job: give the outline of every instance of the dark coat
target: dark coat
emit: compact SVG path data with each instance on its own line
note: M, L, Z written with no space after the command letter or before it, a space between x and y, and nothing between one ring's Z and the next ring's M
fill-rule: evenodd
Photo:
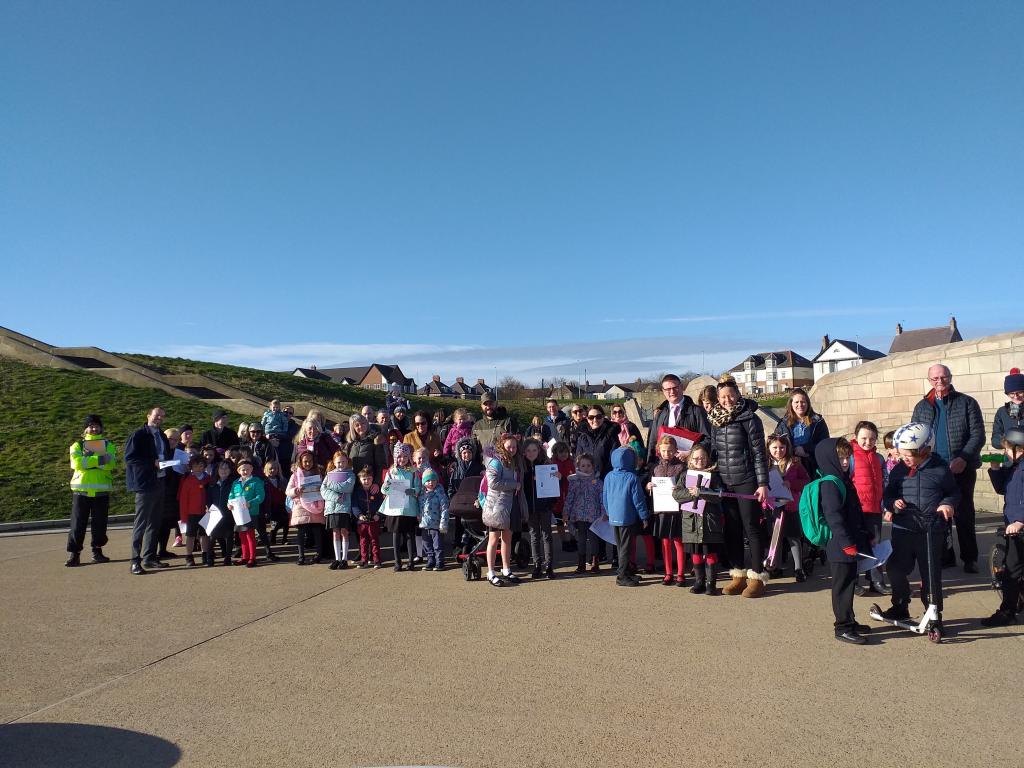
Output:
M554 420L549 416L545 416L542 426L542 438L545 443L553 439L560 441L569 442L570 420L562 411L558 411Z
M832 535L826 546L826 555L831 562L850 563L857 561L857 556L844 553L842 549L853 546L867 555L870 551L869 534L857 492L848 473L843 471L836 449L837 438L828 438L818 443L815 452L816 463L822 475L834 475L842 481L845 487L845 499L836 485L831 480L821 482L819 499L823 515Z
M899 462L890 473L883 498L884 509L893 511L893 523L917 532L922 532L928 529L945 530L945 520L935 512L940 505L955 506L959 501L960 495L955 477L944 460L934 453L911 475L906 463ZM899 499L903 499L907 506L902 510L897 510L894 503Z
M816 457L816 448L821 442L829 437L829 429L824 419L817 413L811 419L808 443L803 447L808 456L799 458L811 479L816 478L816 471L818 467ZM774 434L787 436L792 444L793 437L791 428L784 417L777 424Z
M1020 412L1017 417L1011 416L1009 410L1009 402L999 408L994 418L991 445L998 450L1002 450L1002 442L1007 431L1011 429L1019 429L1024 427L1024 407L1022 407Z
M985 443L985 433L983 419L979 404L975 399L965 394L952 390L946 399L947 407L947 434L950 459L961 458L967 462L968 467L976 469L981 466L980 455ZM934 403L934 389L918 403L913 412L912 421L933 425L937 416L937 409Z
M202 434L200 445L212 445L222 453L229 448L239 445L240 441L235 431L228 428L223 429L218 435L215 429L211 427Z
M126 442L124 452L127 491L139 493L148 493L163 487L163 478L159 478L156 462L170 457L171 451L167 438L160 432L160 438L163 444L163 455L159 457L153 437L148 427L145 425L131 433Z
M704 435L709 438L712 434L712 430L703 407L694 403L689 396L684 395L681 402L680 422L676 426ZM666 399L657 407L648 433L647 448L647 464L658 462L657 449L657 440L660 427L667 425L670 414L670 406ZM710 440L701 440L710 446Z
M724 517L720 498L706 497L703 515L688 510L681 512L681 538L684 543L699 544L716 544L724 542ZM678 475L672 498L684 505L692 501L685 486L686 471ZM720 477L716 470L712 468L709 489L720 490L722 485Z
M234 523L232 515L228 507L228 502L232 488L237 476L233 473L225 480L219 483L216 474L206 486L206 505L215 505L220 509L224 516L221 522L212 533L212 538L225 538L230 541L233 537L234 531Z
M768 486L769 480L768 473L769 469L765 444L763 425L756 413L757 403L749 399L744 401L744 408L731 422L721 427L711 426L711 435L717 455L716 462L723 484L729 488L753 482L758 486Z
M1024 461L1019 460L1011 465L988 469L988 473L994 489L999 494L1004 496L1003 522L1006 526L1016 522L1024 522Z
M379 453L374 437L369 433L362 438L355 438L347 444L346 451L352 462L353 470L357 475L364 466L370 466L375 483L381 475L384 467L378 463Z
M620 447L618 436L619 426L605 419L595 431L588 425L579 430L576 442L574 460L578 465L578 457L585 452L594 457L595 471L602 480L612 471L611 455L614 450Z
M518 433L518 426L514 417L501 405L494 409L492 418L483 416L474 423L472 434L483 451L493 446L503 433Z

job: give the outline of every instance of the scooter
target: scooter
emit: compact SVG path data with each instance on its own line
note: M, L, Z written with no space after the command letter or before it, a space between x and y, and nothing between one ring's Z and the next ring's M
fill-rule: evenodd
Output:
M874 620L914 632L915 634L926 635L931 642L940 643L942 639L941 613L934 598L935 581L929 578L929 586L928 605L923 615L919 621L886 618L882 614L882 610L877 604L873 604L869 610L869 614ZM923 532L927 536L926 557L926 565L929 575L932 571L933 554L932 549L932 538L927 532ZM916 533L902 526L894 525L894 528L910 532Z

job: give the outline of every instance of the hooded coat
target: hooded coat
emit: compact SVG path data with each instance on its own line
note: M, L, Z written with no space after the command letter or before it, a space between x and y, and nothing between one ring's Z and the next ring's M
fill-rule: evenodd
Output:
M645 492L635 471L636 455L632 448L620 447L611 452L611 470L604 479L602 500L605 511L611 525L618 527L629 526L648 519L649 513Z
M476 442L470 437L465 437L457 441L454 447L454 461L451 466L451 472L446 489L450 499L458 490L463 480L467 477L482 477L484 473L484 467L479 457ZM472 451L472 459L468 462L462 461L461 450L463 446L469 446Z
M843 549L854 546L861 552L870 552L869 535L857 492L847 472L843 470L836 450L837 438L829 438L820 442L815 449L815 458L821 476L834 475L842 481L846 489L845 500L836 485L830 481L819 483L821 509L832 535L826 546L826 555L831 562L844 563L856 562L857 557L844 553Z

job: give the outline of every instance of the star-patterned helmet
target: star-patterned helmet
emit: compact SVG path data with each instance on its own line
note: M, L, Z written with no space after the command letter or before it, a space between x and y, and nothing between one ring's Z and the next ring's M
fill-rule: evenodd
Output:
M932 431L930 426L926 424L917 422L911 422L897 429L893 438L893 443L896 448L900 449L917 450L929 446L932 439Z

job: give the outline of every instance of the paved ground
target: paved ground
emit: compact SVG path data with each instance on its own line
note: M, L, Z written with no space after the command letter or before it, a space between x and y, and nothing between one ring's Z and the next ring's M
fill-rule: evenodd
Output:
M819 574L801 586L787 578L772 584L766 600L697 596L652 582L639 589L616 588L611 577L568 578L504 589L463 581L460 574L299 568L289 561L256 569L173 569L141 578L127 574L128 532L116 531L107 552L122 561L72 570L62 567L64 536L52 534L0 538L0 649L0 763L6 766L308 766L434 765L591 766L712 764L720 766L1021 765L1019 730L1022 644L1020 627L984 631L975 621L995 608L996 596L981 579L967 580L950 570L945 620L952 639L940 646L902 632L876 632L876 645L860 649L832 639L828 584ZM868 599L857 599L859 618L867 619Z

